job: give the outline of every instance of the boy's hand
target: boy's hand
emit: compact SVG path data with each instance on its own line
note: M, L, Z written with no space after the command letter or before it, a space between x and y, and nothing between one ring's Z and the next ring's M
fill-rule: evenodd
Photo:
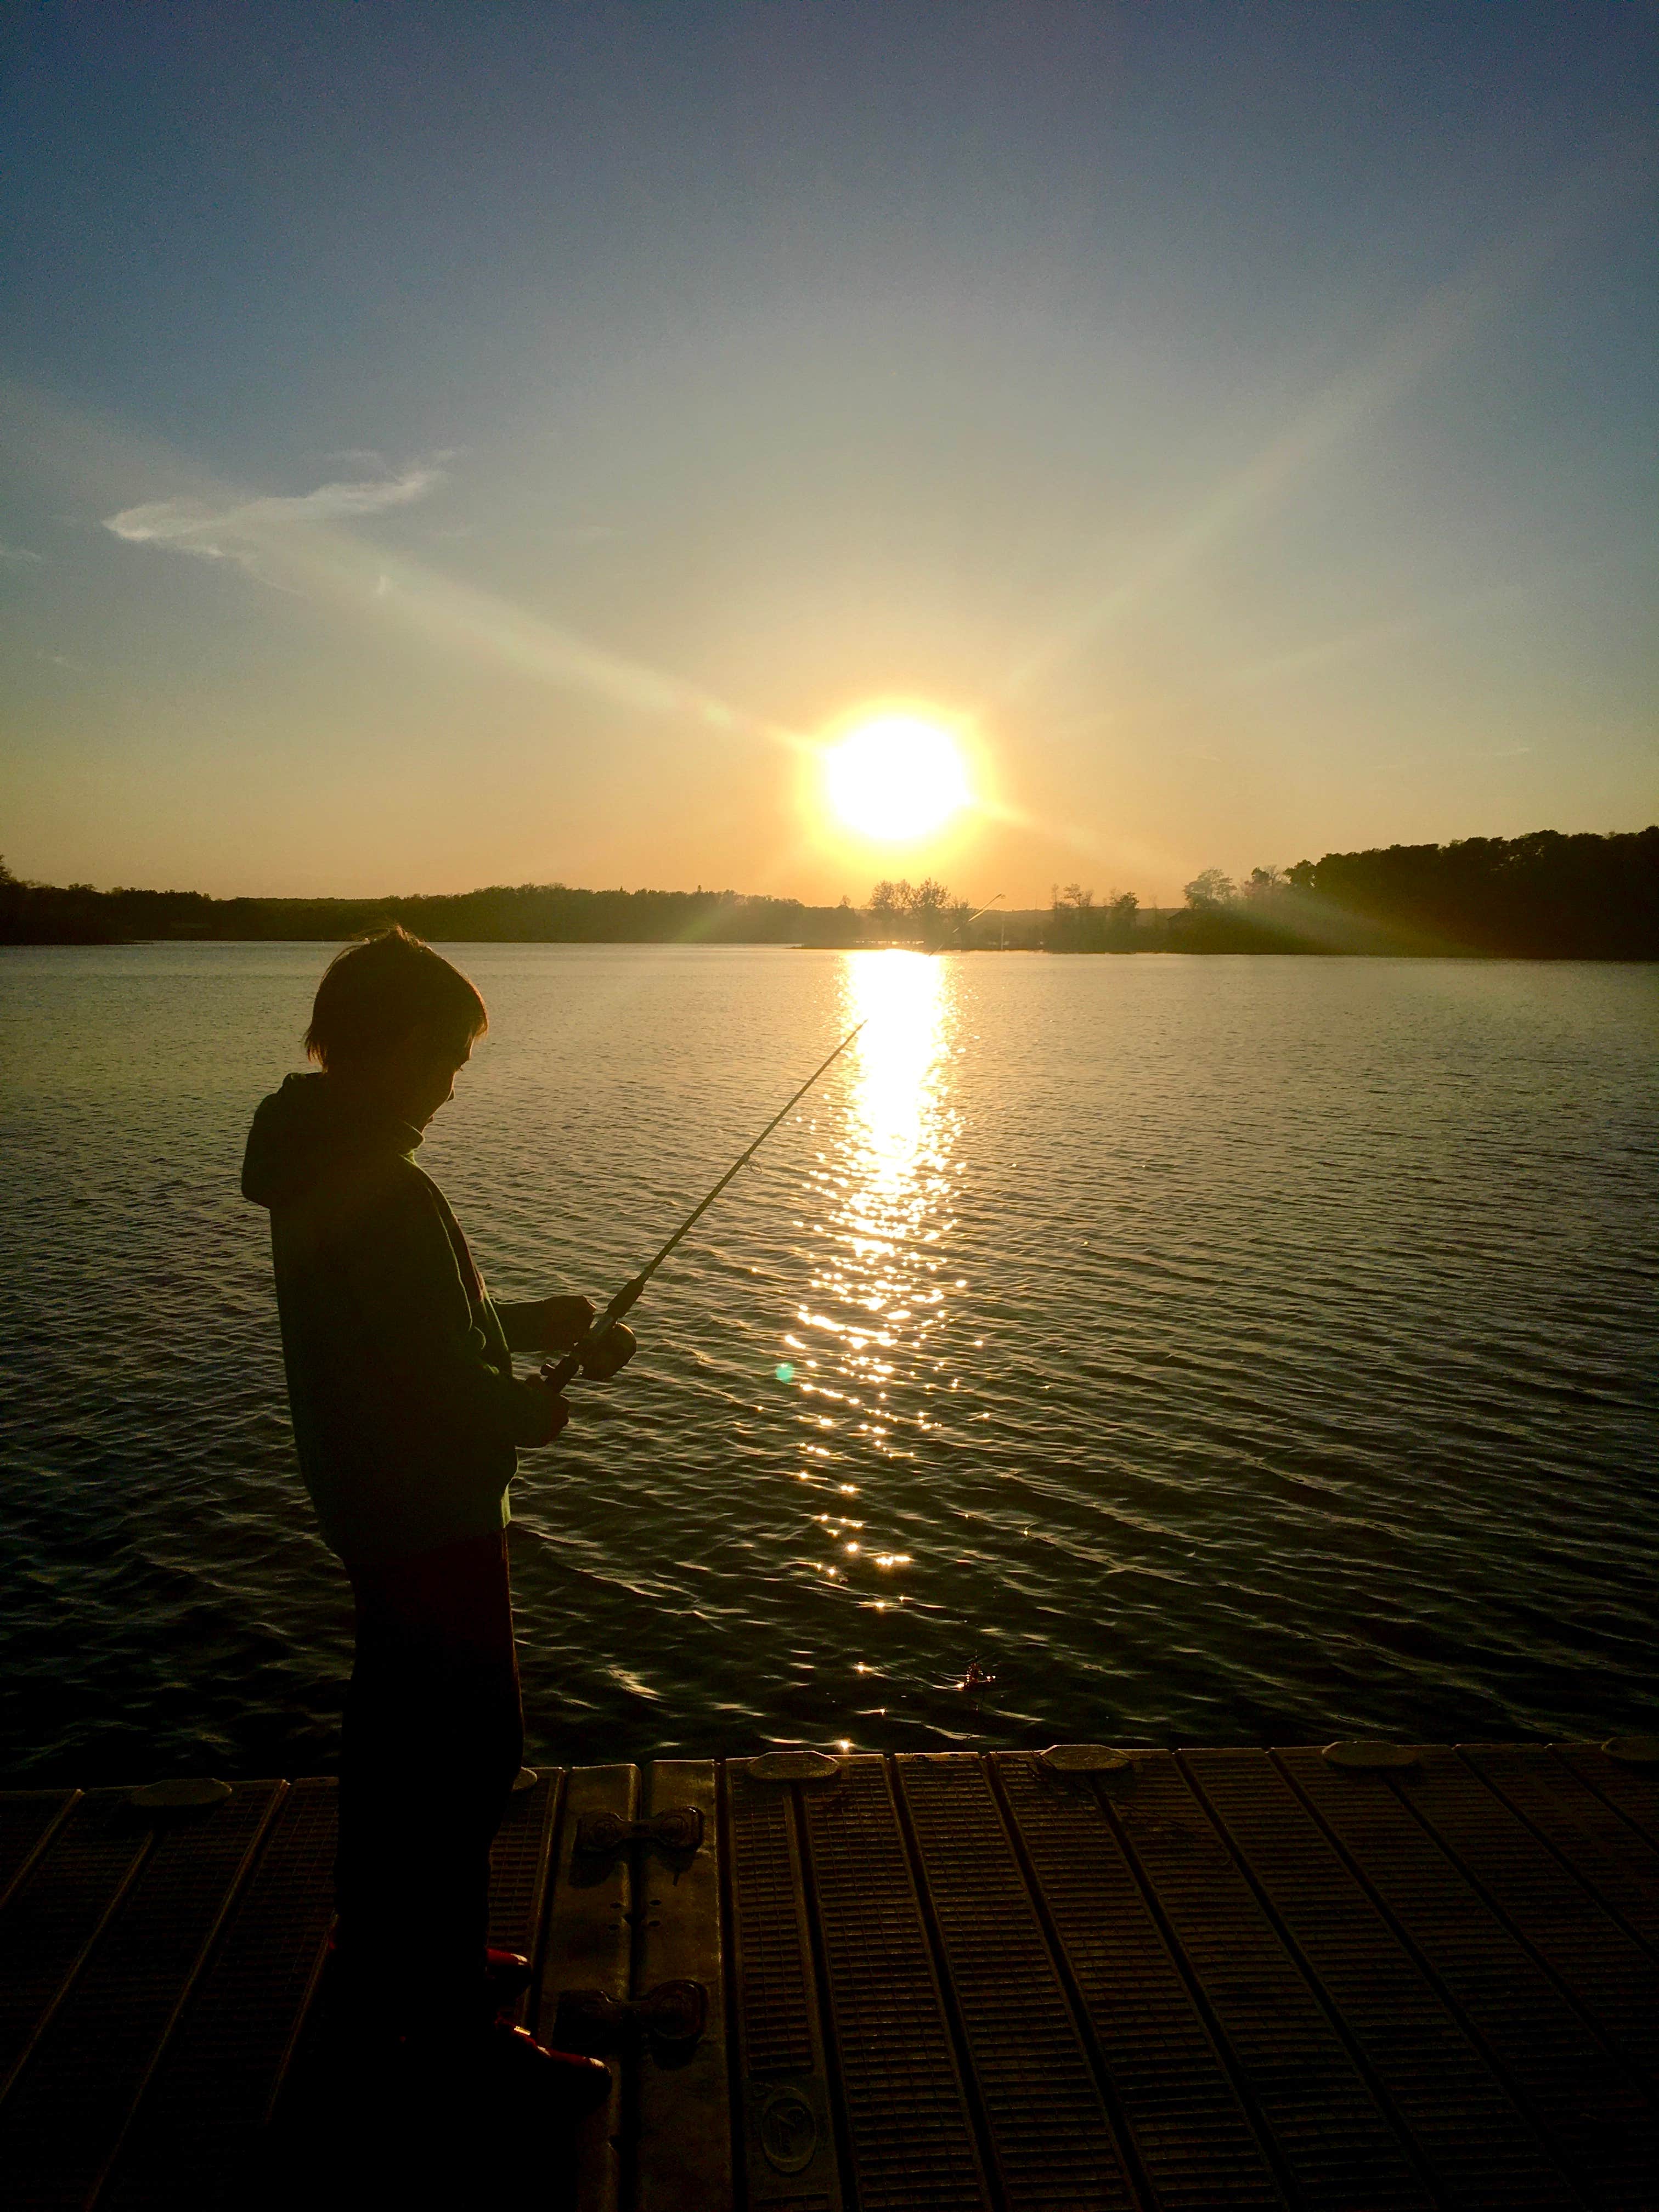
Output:
M544 1406L545 1419L544 1431L529 1441L534 1446L550 1444L569 1422L571 1408L563 1398L552 1391L538 1378L530 1378L524 1382L523 1388L535 1394L535 1400Z
M579 1295L559 1295L537 1302L538 1334L533 1349L550 1352L568 1349L592 1325L596 1311L588 1298Z

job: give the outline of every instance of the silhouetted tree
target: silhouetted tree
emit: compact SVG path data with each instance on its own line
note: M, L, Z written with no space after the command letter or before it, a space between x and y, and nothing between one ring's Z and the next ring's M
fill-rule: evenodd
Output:
M1218 868L1212 867L1205 870L1183 887L1183 894L1190 908L1200 912L1215 910L1231 902L1234 897L1236 888L1232 880Z
M1133 895L1112 891L1105 908L1097 906L1092 889L1074 882L1054 892L1047 942L1048 950L1077 953L1105 951L1126 942L1138 901Z
M906 883L899 886L910 929L927 950L937 950L949 933L948 914L952 896L945 885L929 876L914 887Z
M1258 867L1252 868L1249 879L1241 886L1241 895L1247 899L1258 902L1283 889L1287 880L1285 871L1277 866Z

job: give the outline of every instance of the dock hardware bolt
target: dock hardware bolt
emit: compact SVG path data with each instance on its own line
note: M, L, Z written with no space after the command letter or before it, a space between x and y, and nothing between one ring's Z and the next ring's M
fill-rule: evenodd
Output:
M704 1820L700 1808L690 1806L667 1808L648 1818L629 1821L611 1812L584 1815L579 1820L574 1847L577 1854L586 1856L612 1856L631 1842L651 1843L671 1853L693 1853L702 1845Z
M1039 1764L1053 1773L1089 1775L1103 1774L1121 1776L1127 1770L1132 1775L1134 1762L1131 1753L1098 1744L1056 1744L1036 1753Z
M221 1779L207 1778L183 1778L161 1781L133 1788L128 1794L128 1803L137 1811L167 1814L194 1814L203 1813L230 1798L231 1786Z
M751 1781L771 1784L791 1783L813 1784L835 1780L840 1773L842 1762L829 1754L810 1749L770 1751L755 1757L748 1763L747 1772Z
M681 2049L695 2045L705 2032L708 2010L707 1990L702 1984L689 1980L670 1980L657 1984L641 1998L619 2001L598 1990L563 1991L558 1998L554 2033L561 2046L592 2053L616 2048L631 2035L643 2034L659 2045Z
M1418 1751L1411 1747L1379 1740L1351 1740L1336 1741L1324 1747L1322 1754L1327 1763L1340 1769L1358 1773L1402 1771L1416 1767L1419 1763Z

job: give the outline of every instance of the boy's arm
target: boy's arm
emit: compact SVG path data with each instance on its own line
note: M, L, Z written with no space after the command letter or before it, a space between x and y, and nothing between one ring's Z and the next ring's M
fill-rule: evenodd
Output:
M428 1410L441 1426L453 1422L465 1432L482 1431L501 1442L534 1447L547 1443L563 1424L558 1401L539 1381L520 1381L498 1371L487 1357L454 1251L440 1215L421 1183L398 1179L389 1183L356 1223L342 1254L357 1309L382 1365L409 1402Z

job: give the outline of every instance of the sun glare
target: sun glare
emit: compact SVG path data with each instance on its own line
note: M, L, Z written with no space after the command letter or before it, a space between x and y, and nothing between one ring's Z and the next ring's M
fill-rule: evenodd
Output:
M911 713L887 713L860 723L828 753L825 764L826 789L830 805L842 823L872 839L894 842L916 839L939 829L970 800L967 771L956 740L945 727Z

